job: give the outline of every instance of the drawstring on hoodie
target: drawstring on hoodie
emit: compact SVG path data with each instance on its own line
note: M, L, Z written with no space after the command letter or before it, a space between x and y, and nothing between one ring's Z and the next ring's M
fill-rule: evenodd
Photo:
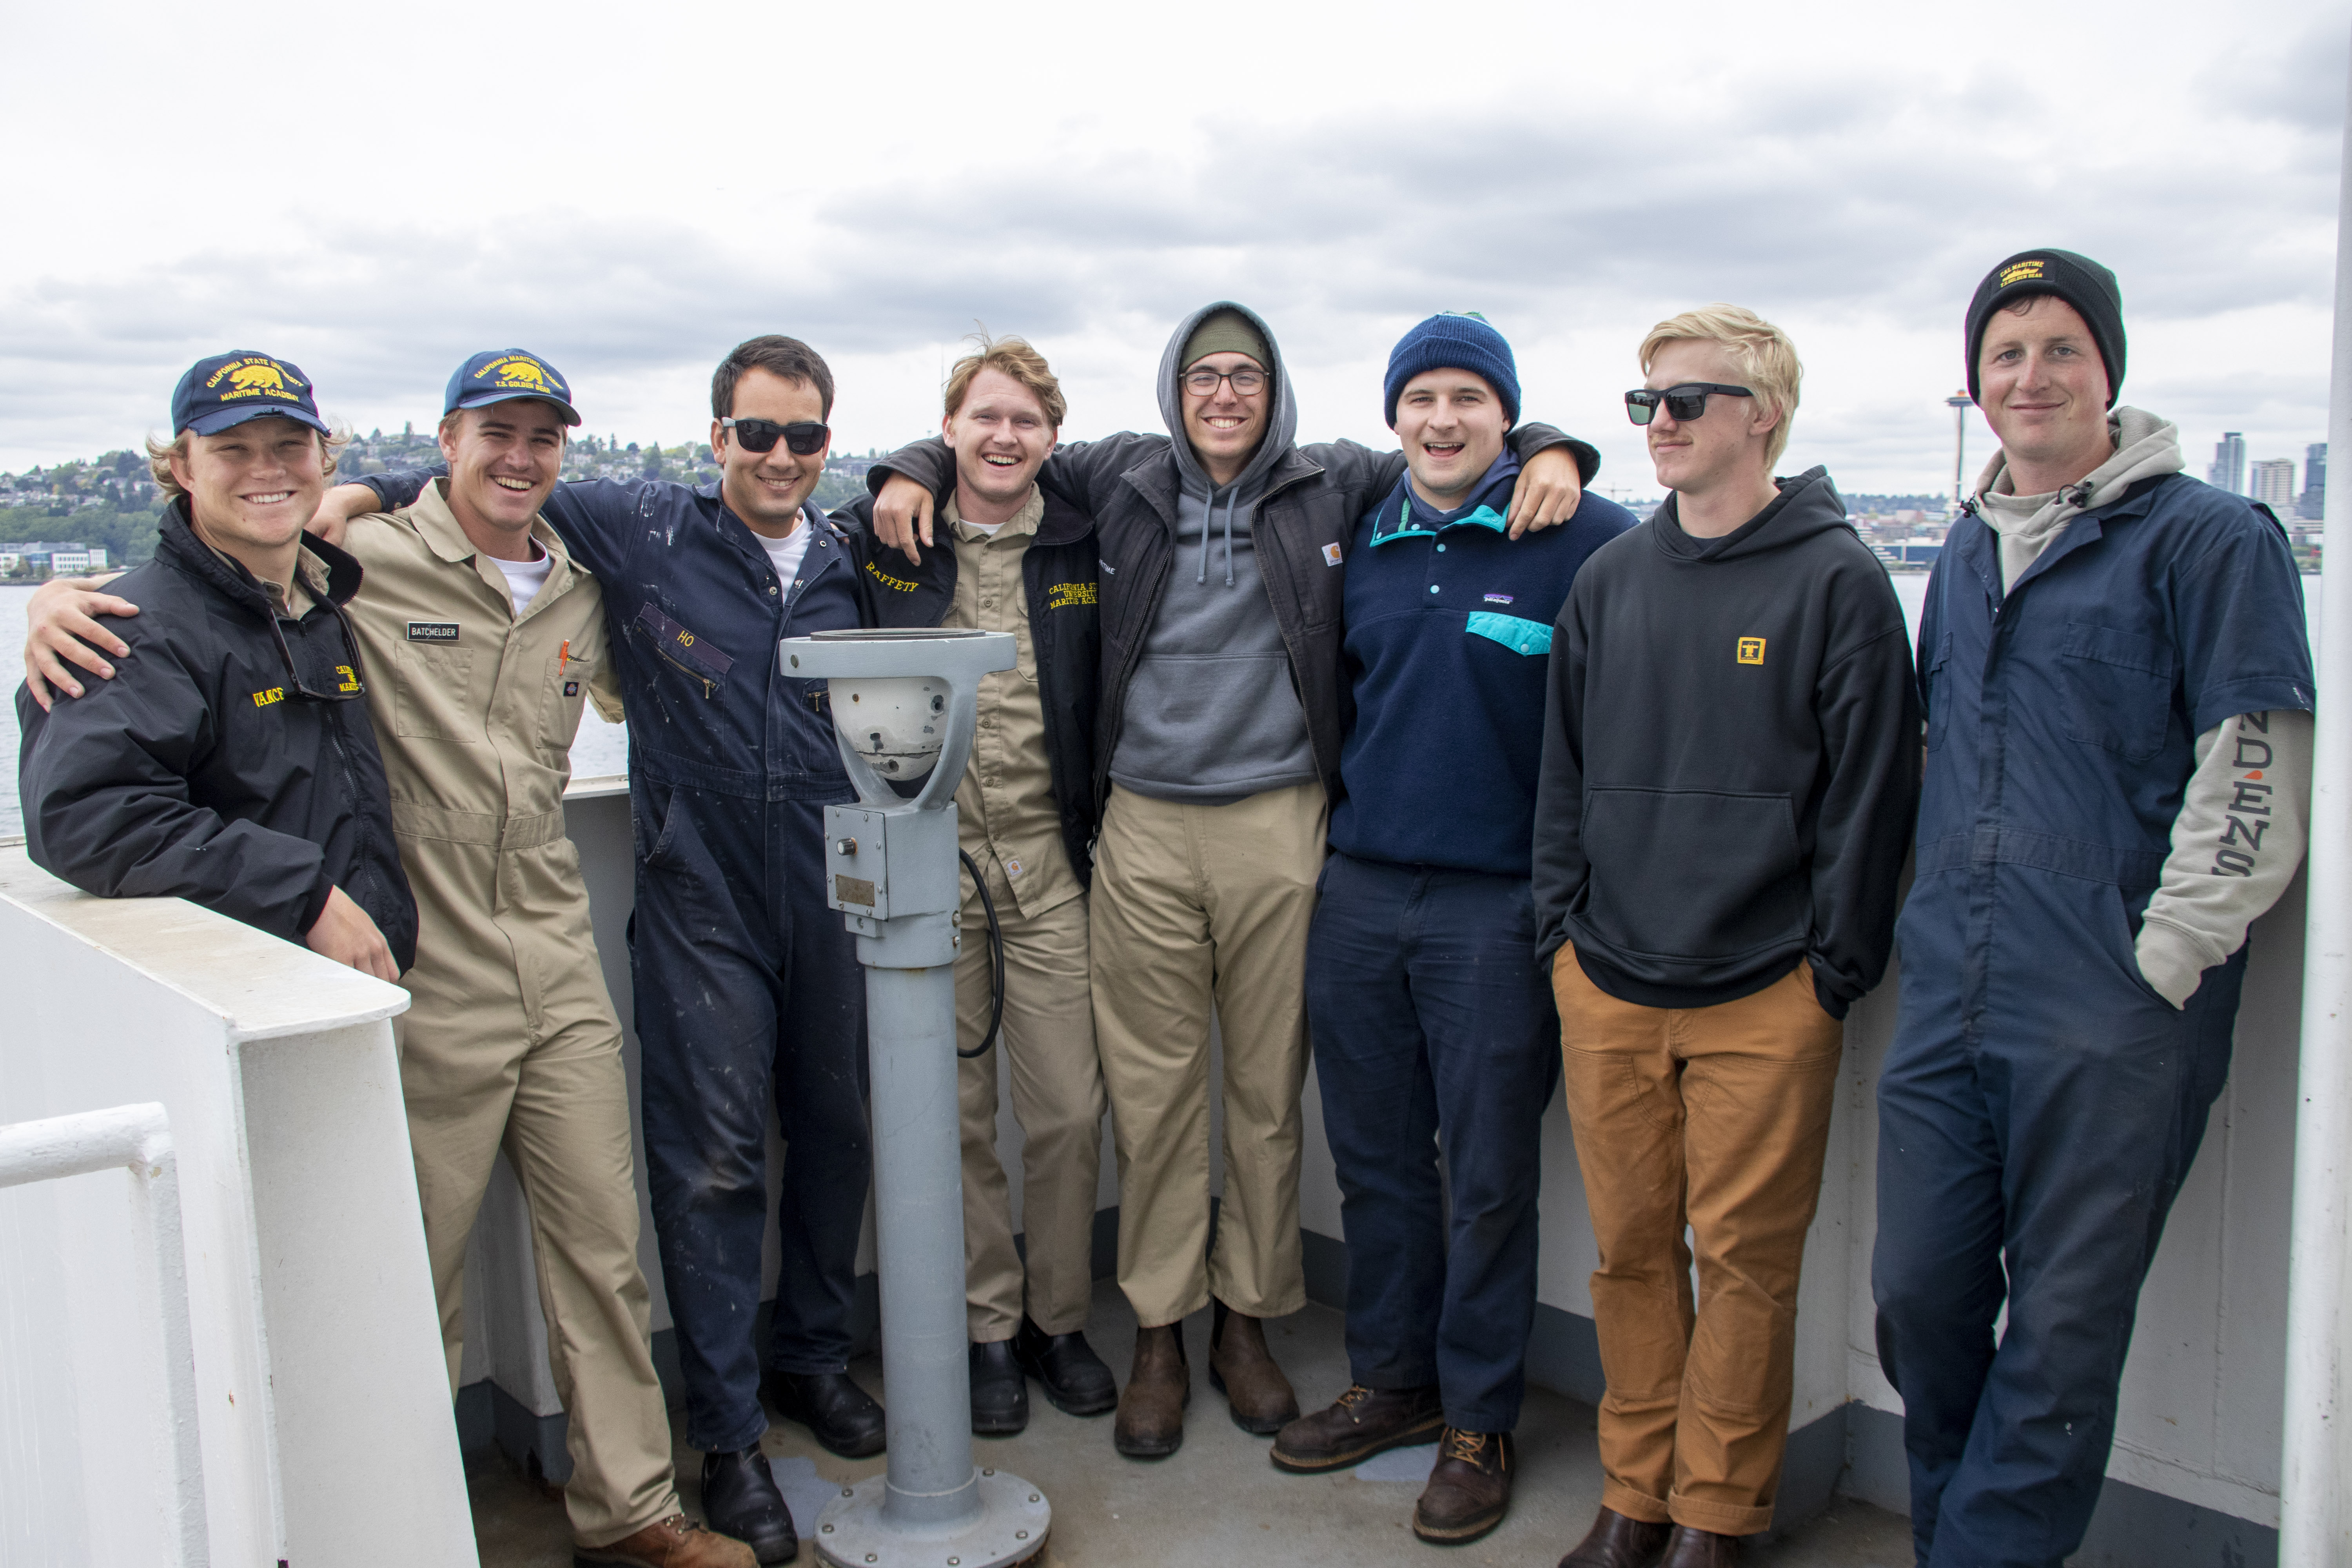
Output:
M1233 519L1238 486L1229 487L1224 523L1225 567L1224 584L1229 587L1235 585L1233 542ZM1200 563L1196 576L1196 584L1205 584L1213 521L1213 491L1203 502L1203 527Z

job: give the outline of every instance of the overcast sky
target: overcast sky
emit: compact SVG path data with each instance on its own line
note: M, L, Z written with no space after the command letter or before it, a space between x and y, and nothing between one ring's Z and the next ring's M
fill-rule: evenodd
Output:
M0 246L0 469L97 453L164 426L172 383L199 355L251 347L292 359L316 380L324 410L361 429L436 418L448 373L476 349L526 346L566 373L593 429L635 440L707 438L709 371L734 342L767 331L805 337L836 371L836 450L887 447L936 427L940 370L975 323L1032 338L1065 379L1070 438L1160 426L1151 375L1172 322L1211 299L1240 298L1270 319L1298 382L1302 437L1384 442L1379 374L1396 335L1435 310L1480 310L1514 342L1528 413L1598 441L1606 489L1655 491L1621 402L1644 329L1677 309L1719 298L1751 307L1792 332L1808 369L1787 470L1823 462L1849 492L1948 488L1964 301L1990 264L2029 246L2079 248L2120 274L2131 345L2124 400L2177 419L2198 474L2223 428L2245 431L2254 458L2294 456L2324 435L2347 17L2341 5L2042 4L2026 10L1813 4L1112 6L454 5L101 7L0 0L8 242ZM1971 416L1970 471L1991 441Z

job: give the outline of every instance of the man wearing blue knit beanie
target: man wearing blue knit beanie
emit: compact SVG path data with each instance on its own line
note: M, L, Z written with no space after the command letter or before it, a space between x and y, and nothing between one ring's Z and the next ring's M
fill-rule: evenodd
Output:
M1331 1406L1286 1425L1272 1449L1276 1466L1306 1474L1337 1470L1389 1447L1439 1440L1440 1456L1412 1519L1419 1538L1449 1545L1484 1536L1507 1511L1536 1283L1540 1121L1560 1072L1555 1006L1535 956L1530 854L1552 623L1583 560L1635 520L1588 491L1566 525L1510 543L1505 527L1520 466L1506 438L1518 416L1519 388L1510 345L1482 316L1443 313L1415 325L1394 348L1384 381L1384 408L1406 457L1408 471L1358 523L1348 552L1342 670L1354 700L1339 757L1344 790L1331 815L1327 863L1307 942L1307 1008L1328 1141L1341 1189L1349 1270L1346 1333L1352 1383ZM1450 1217L1441 1195L1438 1138L1442 1131Z

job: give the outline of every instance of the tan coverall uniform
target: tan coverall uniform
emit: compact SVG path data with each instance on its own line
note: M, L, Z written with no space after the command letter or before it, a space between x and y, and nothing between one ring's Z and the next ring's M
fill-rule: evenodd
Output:
M993 531L961 521L951 497L940 512L958 552L954 598L944 626L1011 633L1016 639L1017 668L983 678L971 762L957 791L961 846L988 879L1004 942L1005 1000L999 1047L959 1066L969 1334L975 1343L1011 1339L1025 1310L1048 1335L1083 1331L1091 1298L1093 1228L1106 1100L1091 1016L1087 899L1066 854L1052 791L1045 721L1023 572L1024 558L1043 518L1043 499L1034 490L1023 510ZM965 892L957 981L960 1049L971 1050L985 1035L992 992L986 919L976 890ZM996 1152L999 1058L1011 1077L1014 1114L1022 1130L1026 1270L1013 1243L1008 1180Z
M649 1293L637 1262L639 1219L620 1030L603 979L578 854L566 836L562 805L572 742L592 685L601 709L617 717L600 588L542 519L532 534L553 560L547 580L518 617L506 577L466 537L436 481L408 509L352 521L345 542L366 574L350 611L360 638L369 703L387 774L399 852L419 909L418 962L404 978L414 1005L397 1023L404 1090L453 1393L461 1358L463 1259L498 1151L505 1149L528 1202L553 1377L569 1418L567 1446L575 1468L564 1492L576 1541L605 1545L677 1511L667 1407L649 1357Z

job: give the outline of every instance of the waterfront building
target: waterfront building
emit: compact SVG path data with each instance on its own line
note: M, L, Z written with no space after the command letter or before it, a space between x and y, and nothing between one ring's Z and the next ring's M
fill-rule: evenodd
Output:
M2246 445L2242 433L2227 431L2216 446L2214 462L2209 467L2208 483L2234 494L2244 493Z
M2327 443L2320 442L2307 445L2305 467L2305 483L2297 508L2298 515L2304 519L2315 521L2323 518L2326 476Z
M2292 459L2266 459L2252 463L2248 493L2254 500L2269 506L2275 511L2284 515L2294 504L2294 465Z

